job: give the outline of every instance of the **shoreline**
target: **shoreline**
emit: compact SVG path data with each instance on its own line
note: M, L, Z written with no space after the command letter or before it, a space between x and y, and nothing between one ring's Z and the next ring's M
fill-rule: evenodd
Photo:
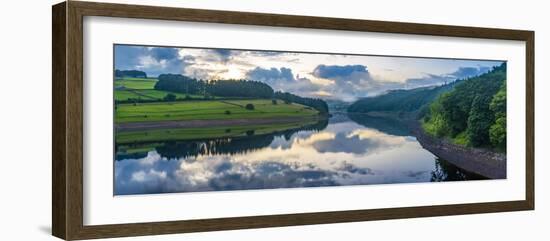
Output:
M443 159L456 166L467 171L477 174L490 179L506 179L506 167L507 165L506 154L493 151L481 148L466 147L454 144L442 139L430 136L422 128L420 123L416 118L417 112L373 112L371 113L360 113L362 114L375 117L382 117L394 119L402 123L407 128L411 135L415 137L422 147L438 157Z
M119 123L115 124L115 131L139 131L157 129L184 128L203 128L221 126L234 126L253 125L276 124L283 124L300 122L304 121L321 120L327 117L321 116L308 116L306 117L288 117L270 118L264 119L260 118L254 119L231 119L191 120L158 121L144 122L137 122Z
M472 172L490 179L506 179L506 167L507 165L506 154L500 153L485 149L460 146L438 138L433 137L424 132L419 122L415 120L410 126L411 134L416 137L421 146L435 155L446 160L454 165L467 171Z

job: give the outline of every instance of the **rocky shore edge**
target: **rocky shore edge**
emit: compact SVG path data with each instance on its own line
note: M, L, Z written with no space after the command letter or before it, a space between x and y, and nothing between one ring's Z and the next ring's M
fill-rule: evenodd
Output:
M433 153L435 155L467 171L472 172L491 179L506 179L507 162L505 153L500 153L485 149L466 147L454 144L442 139L433 137L426 133L424 131L418 121L409 124L412 135L416 137L422 147Z

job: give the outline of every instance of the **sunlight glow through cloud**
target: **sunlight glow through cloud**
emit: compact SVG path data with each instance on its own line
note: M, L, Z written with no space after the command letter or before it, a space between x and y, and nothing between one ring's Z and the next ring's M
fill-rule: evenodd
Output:
M150 76L156 76L165 73L182 74L191 77L205 80L220 79L248 79L266 82L276 90L291 92L301 96L352 101L358 98L377 95L393 89L406 89L420 87L440 85L460 78L465 78L481 74L502 63L498 61L468 60L440 59L401 57L367 56L336 54L321 54L261 51L251 51L220 49L183 48L164 47L147 47L124 45L115 45L115 68L123 70L134 69L144 71Z

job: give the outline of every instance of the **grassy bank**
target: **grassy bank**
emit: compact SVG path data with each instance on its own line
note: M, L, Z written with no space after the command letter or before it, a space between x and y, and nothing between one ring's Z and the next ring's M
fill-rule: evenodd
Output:
M114 95L116 101L142 100L147 101L155 101L162 100L165 96L169 94L173 94L177 99L182 99L186 98L186 94L171 92L167 91L155 90L154 87L158 80L149 78L137 78L123 77L125 78L116 79L114 83L115 88ZM202 99L204 96L189 95L190 98Z
M117 132L116 137L116 143L121 144L139 142L169 141L176 140L190 140L214 138L233 137L252 135L258 135L271 133L301 127L307 125L316 123L317 119L313 119L307 122L302 122L279 124L253 125L241 126L220 126L204 128L190 128L168 129L156 129L144 131L139 131Z
M246 119L263 118L286 117L304 117L317 115L318 111L312 109L312 108L297 104L286 104L279 100L277 104L273 104L272 100L260 99L255 99L251 100L219 100L197 101L165 102L148 103L126 104L118 104L116 110L115 123L139 122L160 121L189 120L198 120L233 119ZM246 109L247 104L252 104L255 109Z
M319 112L311 107L299 104L286 102L282 100L261 99L225 98L210 96L210 100L203 100L204 96L197 96L189 95L193 99L188 99L186 94L176 93L160 90L155 90L154 87L158 80L149 78L123 78L115 80L115 100L117 100L115 111L115 123L122 125L138 124L147 123L151 124L174 121L198 121L202 123L209 123L201 120L215 121L215 124L202 125L192 125L184 128L180 126L163 125L153 128L117 129L116 138L117 143L153 142L157 141L186 140L265 134L295 128L314 123L317 119ZM161 101L168 94L174 94L176 101ZM251 120L247 123L235 124L230 121Z
M189 96L190 98L201 99L203 98L203 96L191 95L187 95L179 93L170 92L151 89L127 89L123 90L115 90L115 101L138 100L162 100L165 96L169 94L173 94L177 99L183 99Z
M271 99L259 99L241 100L233 98L222 98L210 96L211 100L202 100L204 96L189 95L159 90L155 90L154 87L158 80L150 78L130 78L127 77L115 80L115 100L117 101L115 119L115 123L141 122L164 121L193 120L203 120L208 119L215 120L238 119L273 118L284 117L303 117L317 115L318 111L314 110L310 107L294 103L286 104L282 100L278 100L274 103ZM169 94L173 94L178 101L170 102L159 101L165 98ZM131 103L137 100L142 100L142 102L155 101L154 103ZM254 108L246 108L246 104L252 104ZM188 97L194 99L182 101Z
M125 78L116 79L114 82L115 88L124 87L124 88L133 89L154 89L154 86L158 80L157 79L147 78L139 78L123 77Z

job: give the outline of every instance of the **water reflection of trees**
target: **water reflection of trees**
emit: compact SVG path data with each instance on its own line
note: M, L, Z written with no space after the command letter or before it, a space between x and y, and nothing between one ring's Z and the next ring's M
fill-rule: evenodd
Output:
M435 169L431 172L431 176L430 181L434 182L449 181L477 180L487 179L483 177L474 173L469 172L459 168L445 160L436 157L435 164Z
M267 135L247 136L241 137L212 139L208 140L186 141L169 141L160 146L156 147L156 151L163 157L170 158L184 158L192 156L222 154L234 154L245 153L268 146L273 140L274 136L272 133Z
M269 146L276 137L283 137L289 141L292 135L300 131L320 131L326 128L328 124L328 120L325 119L313 124L306 125L298 128L294 128L267 134L254 135L254 130L250 130L246 136L217 138L197 140L181 141L166 141L158 144L155 148L156 152L162 156L170 159L175 158L185 158L193 156L223 154L242 154L251 152ZM122 155L117 155L117 160L124 159Z
M404 122L398 119L389 117L379 117L371 116L366 114L354 113L348 113L348 117L355 122L365 127L375 129L382 132L392 135L399 136L411 136L410 132L408 128Z
M128 153L119 153L118 150L118 144L115 148L116 158L116 160L131 159L137 159L144 158L147 156L147 152Z

